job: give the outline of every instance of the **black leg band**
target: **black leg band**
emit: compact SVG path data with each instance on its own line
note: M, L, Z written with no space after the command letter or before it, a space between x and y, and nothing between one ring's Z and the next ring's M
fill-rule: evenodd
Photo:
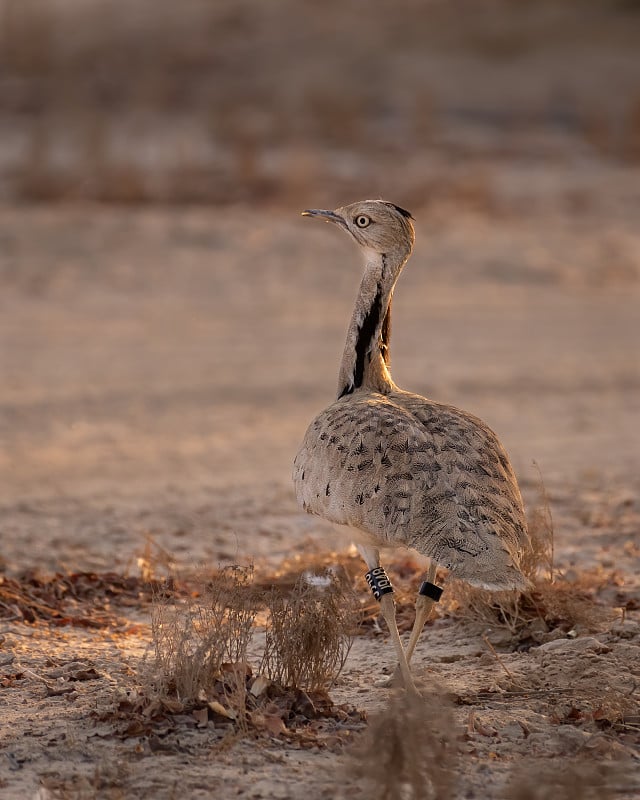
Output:
M418 593L431 599L435 602L438 602L444 589L428 581L424 581L421 585Z
M379 601L382 596L389 593L393 593L393 589L390 581L383 567L376 567L365 574L366 580L373 594L375 599Z

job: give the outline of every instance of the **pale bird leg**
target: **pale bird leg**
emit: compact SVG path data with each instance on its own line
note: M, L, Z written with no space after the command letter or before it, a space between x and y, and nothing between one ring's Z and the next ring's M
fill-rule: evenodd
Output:
M407 662L409 663L425 624L436 602L431 598L418 593L415 604L416 614L414 623L407 648L405 652ZM434 583L436 572L436 565L431 562L426 580L430 583Z
M393 598L393 593L382 594L379 601L382 614L386 622L398 659L398 667L406 691L417 694L417 690L413 681L397 627L395 605ZM379 552L378 548L363 544L356 544L357 548L367 565L368 569L372 570L380 566Z
M407 664L409 664L416 646L425 624L428 619L435 604L434 599L418 594L415 604L416 614L408 645L405 651ZM402 678L402 663L400 658L392 677L385 681L382 685L388 687L399 685ZM436 565L431 562L426 579L429 583L434 583L436 572Z
M417 694L417 690L413 681L406 656L402 644L397 626L394 600L391 594L386 594L381 597L380 601L381 611L387 624L396 652L398 659L398 665L404 685L405 690L410 693Z

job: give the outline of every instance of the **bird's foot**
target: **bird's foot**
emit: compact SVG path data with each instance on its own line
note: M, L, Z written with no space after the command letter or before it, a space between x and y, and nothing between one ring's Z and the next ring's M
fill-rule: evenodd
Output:
M401 671L399 665L396 665L394 672L389 676L387 676L378 680L374 684L376 688L403 688L404 684Z
M400 679L399 681L395 679L395 676L392 676L381 679L374 682L374 686L377 688L391 689L394 688L400 688L403 686L403 682Z

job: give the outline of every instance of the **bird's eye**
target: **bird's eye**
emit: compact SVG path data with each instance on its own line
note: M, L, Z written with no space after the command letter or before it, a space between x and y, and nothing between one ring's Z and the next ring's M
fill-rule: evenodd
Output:
M370 224L371 220L368 216L362 214L355 217L355 224L360 228L366 228Z

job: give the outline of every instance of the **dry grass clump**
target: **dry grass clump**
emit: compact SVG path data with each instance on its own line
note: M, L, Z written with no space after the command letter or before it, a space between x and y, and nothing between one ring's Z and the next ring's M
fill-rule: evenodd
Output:
M141 580L151 583L163 580L172 584L176 576L177 565L173 554L161 546L148 532L145 537L144 547L138 552L135 562ZM131 561L127 566L127 572L134 566Z
M538 505L531 510L528 516L527 524L529 535L529 545L521 560L521 568L524 575L532 584L541 578L545 578L552 584L554 580L554 526L550 503L539 468L535 464L538 474L538 489L540 501Z
M127 730L153 732L156 721L171 726L166 717L191 713L200 728L210 723L232 725L231 730L246 733L249 729L272 736L307 737L311 742L340 743L350 730L363 725L358 711L350 706L335 706L327 693L346 661L350 647L354 597L347 581L326 570L320 574L302 573L291 589L268 588L254 581L254 568L233 566L214 574L185 600L177 601L174 593L157 599L152 614L153 660L141 674L142 689L133 696L122 697L115 714L119 720L128 719ZM262 656L257 658L258 670L251 668L249 651L258 614L265 617L265 636Z
M152 613L152 631L155 659L152 681L158 694L175 697L181 704L210 699L215 682L222 676L224 666L226 675L239 675L239 670L247 661L247 653L259 604L252 586L253 568L233 566L222 570L209 581L198 601L190 599L179 605L161 600L156 603ZM244 668L241 680L232 681L238 690L244 686ZM236 698L237 702L243 703L242 698Z
M286 594L277 589L270 590L265 598L269 611L264 653L260 671L273 682L289 687L303 688L313 691L327 689L334 683L344 665L351 647L351 632L355 610L355 596L346 581L327 570L323 573L314 575L305 573L299 577L291 592Z
M452 712L439 695L433 694L418 698L403 692L392 695L386 708L381 712L371 717L368 729L350 754L349 773L364 782L371 794L380 800L444 800L453 796L458 752L455 725Z
M555 760L544 770L539 762L514 769L504 789L502 796L507 800L546 800L550 798L557 800L607 800L618 795L618 791L628 785L628 777L622 764L609 764L597 763L584 758L571 761L564 759L559 763Z

